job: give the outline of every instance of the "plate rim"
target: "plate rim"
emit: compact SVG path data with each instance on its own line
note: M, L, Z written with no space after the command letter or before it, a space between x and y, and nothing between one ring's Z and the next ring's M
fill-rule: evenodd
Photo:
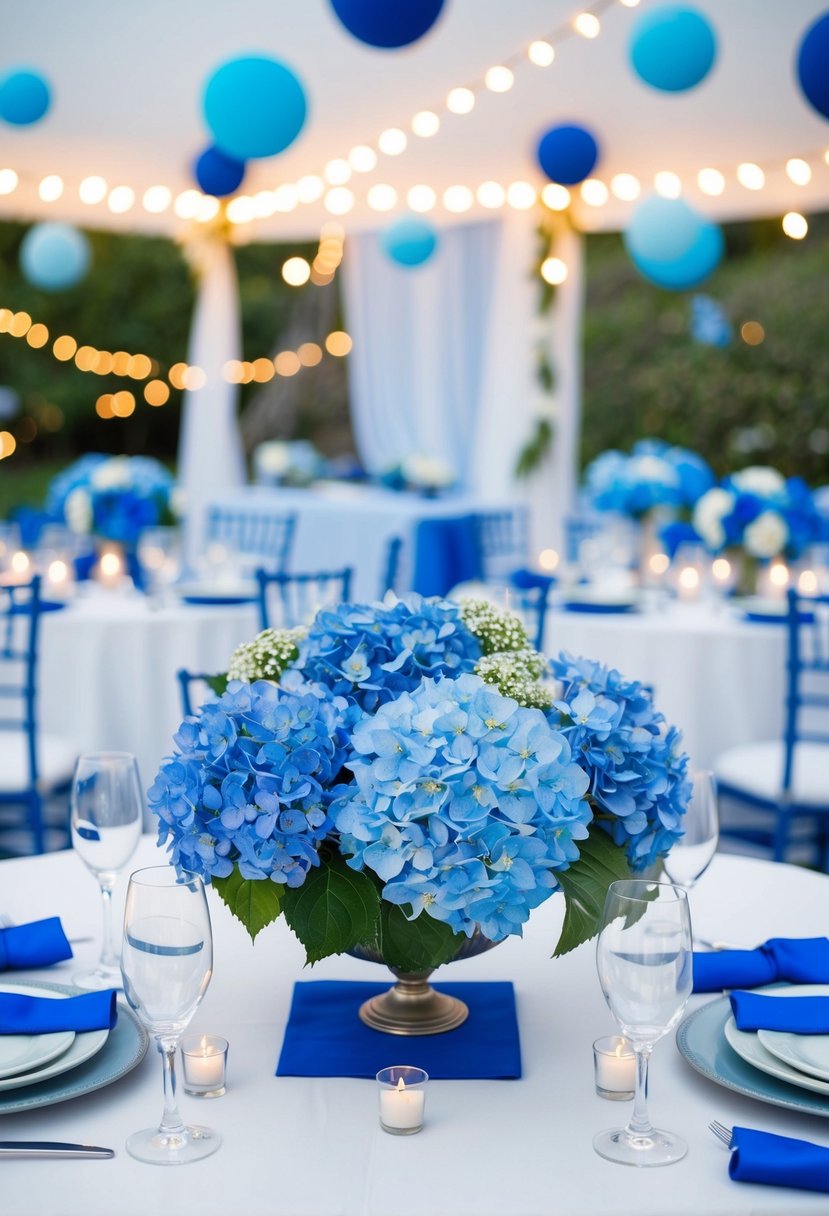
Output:
M758 1040L767 1052L796 1071L815 1080L821 1080L829 1085L829 1067L816 1071L811 1070L815 1067L806 1063L799 1066L791 1055L780 1054L779 1039L800 1039L804 1038L829 1040L829 1034L807 1036L788 1031L771 1031L762 1029L757 1032Z
M723 1032L729 1045L744 1062L754 1068L787 1084L829 1097L829 1083L799 1073L796 1069L777 1058L762 1045L754 1032L741 1032L732 1016L724 1025ZM747 1034L751 1044L751 1050L745 1047L742 1036Z
M17 1037L33 1040L47 1038L59 1040L59 1045L55 1046L54 1041L52 1047L46 1050L46 1054L37 1058L34 1064L30 1061L21 1067L19 1063L11 1068L0 1066L0 1082L16 1077L29 1071L33 1071L48 1064L62 1055L71 1047L76 1037L76 1032L70 1030L50 1032L42 1035L23 1033L17 1035L1 1036L0 1041ZM8 991L4 984L0 991Z

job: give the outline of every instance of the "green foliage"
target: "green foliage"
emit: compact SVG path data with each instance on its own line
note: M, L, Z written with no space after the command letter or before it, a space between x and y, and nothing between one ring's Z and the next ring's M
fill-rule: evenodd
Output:
M305 948L307 964L312 964L329 955L343 953L359 944L377 940L380 899L378 889L366 874L351 869L337 851L325 850L321 857L321 866L311 869L302 886L294 889L287 888L284 893L284 911L287 922Z
M568 868L556 874L564 894L566 909L562 932L554 953L554 958L564 954L596 935L599 927L607 890L612 882L632 877L624 854L601 828L593 827L587 840L579 842L580 858Z
M228 682L228 677L224 674L219 674L205 677L205 683L217 696L221 697L226 690Z
M518 478L525 478L538 469L550 452L553 435L552 423L547 418L538 418L533 432L521 450L517 459L515 473Z
M212 885L235 917L241 921L248 931L253 941L262 928L276 920L281 910L282 888L268 879L260 880L243 879L236 867L228 878L212 878Z
M430 970L453 959L466 938L453 932L449 926L422 912L415 920L409 921L400 907L381 900L380 907L380 931L378 944L385 963L402 972L414 972Z

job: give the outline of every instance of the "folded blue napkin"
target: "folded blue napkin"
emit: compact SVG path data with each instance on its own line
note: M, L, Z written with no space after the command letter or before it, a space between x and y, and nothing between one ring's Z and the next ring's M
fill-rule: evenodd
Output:
M360 1021L357 1010L364 1001L388 989L389 983L330 981L296 982L276 1075L327 1077L339 1076L372 1078L402 1053L407 1063L424 1069L432 1079L518 1079L521 1075L521 1059L513 985L507 982L440 983L439 990L462 999L470 1009L468 1020L454 1031L435 1035L398 1037L373 1030Z
M37 1034L68 1030L80 1032L114 1027L117 1017L116 990L108 989L60 999L48 997L39 997L0 991L0 1034Z
M829 1149L806 1141L736 1126L732 1133L732 1150L729 1163L729 1176L738 1181L789 1187L820 1192L829 1192Z
M751 992L737 991L730 994L731 1007L738 1029L745 1031L755 1031L759 1029L817 1035L829 1034L829 996L806 996L780 998Z
M0 929L0 970L13 969L38 968L69 959L74 954L65 935L59 918L53 917L26 924Z
M725 988L752 988L780 980L796 983L829 983L829 938L819 937L808 939L771 938L755 950L726 950L709 952L695 952L693 962L693 991L698 992L721 991Z

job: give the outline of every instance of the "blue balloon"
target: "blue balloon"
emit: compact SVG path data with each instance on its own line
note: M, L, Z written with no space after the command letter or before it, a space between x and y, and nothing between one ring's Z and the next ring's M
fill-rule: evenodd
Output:
M19 256L21 270L25 278L34 286L49 292L60 291L72 287L83 279L91 263L91 249L86 236L77 229L67 224L55 222L39 223L28 230L21 244Z
M543 171L551 180L567 186L578 184L590 175L599 158L599 147L593 135L586 129L576 125L561 125L550 128L540 139L537 149L537 159Z
M371 46L383 49L395 49L409 45L422 37L433 25L443 9L445 0L330 0L334 11L341 22L354 37Z
M716 58L717 46L713 28L707 19L693 8L670 4L644 13L634 25L629 46L630 59L634 70L645 83L658 90L676 92L687 90L699 84L709 72Z
M233 194L240 186L244 178L246 166L244 162L228 156L215 147L208 147L197 159L194 166L194 175L198 185L205 194L221 197Z
M392 224L380 234L381 247L390 258L401 266L414 267L425 263L434 253L438 244L438 236L433 227L424 220L413 217L403 217Z
M684 200L650 196L639 204L623 237L627 251L640 273L656 285L669 290L684 290L695 287L705 280L719 264L724 252L724 241L721 229L695 212Z
M204 116L217 148L228 156L240 161L276 155L289 146L299 134L306 120L307 104L304 89L295 73L284 64L267 56L248 56L227 61L217 69L207 81L203 101Z
M44 77L32 69L22 68L11 71L0 82L0 116L6 121L15 125L28 125L39 121L47 112L51 103L51 91L48 83Z
M798 54L797 65L797 73L801 89L809 103L825 118L829 118L829 12L826 12L808 29L802 40Z

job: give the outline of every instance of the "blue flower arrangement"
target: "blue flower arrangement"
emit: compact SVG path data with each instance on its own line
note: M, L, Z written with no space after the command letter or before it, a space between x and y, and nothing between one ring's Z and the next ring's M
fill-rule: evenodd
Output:
M707 463L694 452L656 440L644 440L635 444L630 454L611 449L602 453L585 470L585 495L594 510L613 512L639 519L659 506L676 510L691 509L697 501L715 482L714 475Z
M819 541L822 531L821 517L811 491L801 478L794 477L786 479L775 469L764 466L753 466L730 475L700 498L694 511L693 525L699 537L711 553L740 547L751 559L766 560L782 555L796 559L810 544Z
M249 682L232 679L224 692L183 722L149 792L149 805L159 818L159 841L169 847L173 864L207 879L253 935L282 913L303 943L309 961L369 944L405 971L428 969L454 957L460 943L476 932L494 942L521 931L533 909L560 890L567 909L557 954L570 949L596 932L608 882L644 870L665 855L682 830L682 816L690 793L679 734L655 711L647 688L597 664L563 655L550 663L531 648L519 619L490 605L409 598L380 604L345 604L317 615L303 640L272 631L244 649ZM272 678L258 678L257 663Z
M47 492L46 509L57 518L63 520L74 532L91 535L133 547L144 529L174 522L173 501L175 485L172 475L155 459L148 457L108 456L97 452L82 457L54 478Z

